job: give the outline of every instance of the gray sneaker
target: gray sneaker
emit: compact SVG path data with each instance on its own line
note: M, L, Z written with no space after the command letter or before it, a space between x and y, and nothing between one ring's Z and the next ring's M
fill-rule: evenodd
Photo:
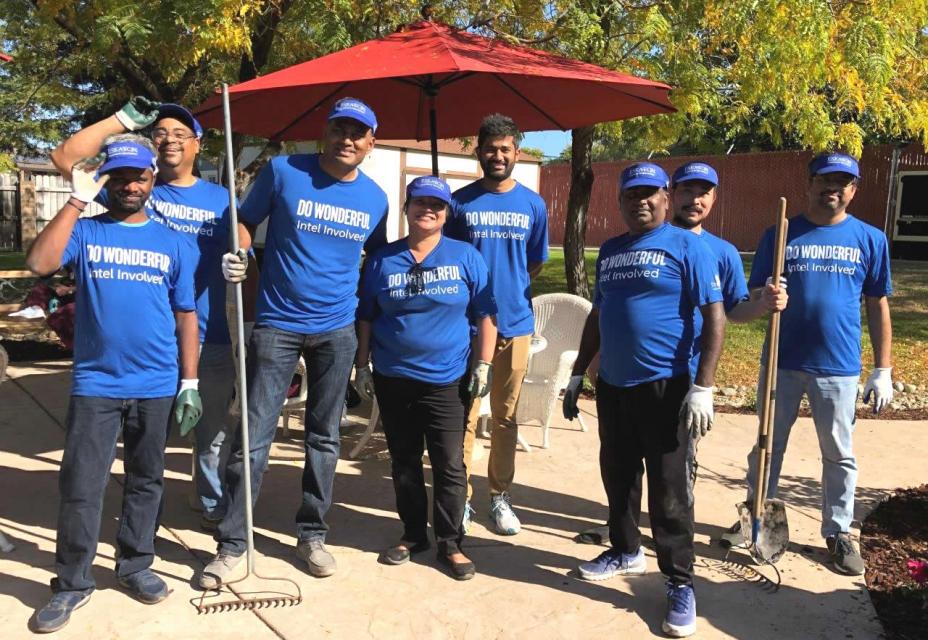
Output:
M236 556L220 553L218 553L206 566L201 573L199 580L199 586L204 589L218 589L223 584L244 576L244 570L232 572L240 565L244 569L247 565L241 564L245 554Z
M511 507L511 497L506 491L491 497L490 508L490 517L496 532L502 535L515 535L519 533L521 529L521 523Z
M336 571L337 565L334 557L327 550L323 541L318 539L299 542L297 546L297 555L307 563L309 573L315 577L327 577L333 575Z
M851 539L849 533L843 532L825 539L834 568L839 572L848 575L862 575L865 569L863 559Z

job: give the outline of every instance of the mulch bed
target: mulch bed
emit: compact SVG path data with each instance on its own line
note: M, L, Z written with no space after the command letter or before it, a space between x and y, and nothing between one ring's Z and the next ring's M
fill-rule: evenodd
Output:
M861 552L866 564L866 583L875 608L889 640L924 640L928 635L928 584L919 585L910 574L907 560L928 560L928 483L912 489L898 489L893 496L878 506L865 521L861 533ZM925 456L924 452L914 451L910 454Z

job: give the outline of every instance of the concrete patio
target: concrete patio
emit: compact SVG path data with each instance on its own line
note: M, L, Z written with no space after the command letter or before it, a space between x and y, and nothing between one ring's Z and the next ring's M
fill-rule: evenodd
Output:
M154 568L174 590L166 602L144 606L118 590L112 570L116 524L122 490L120 461L114 464L96 563L97 592L55 638L249 638L481 638L659 637L666 592L651 548L648 574L590 584L574 577L576 563L594 557L601 548L574 543L575 534L605 519L605 499L598 471L595 404L582 401L591 432L586 433L558 418L552 428L552 447L518 455L514 502L525 528L517 537L503 538L486 530L486 455L475 464L477 523L465 543L479 575L465 584L453 581L428 553L401 567L379 564L377 555L400 535L384 442L379 431L355 461L345 456L363 431L364 416L351 417L359 425L344 430L328 542L340 565L336 576L318 581L305 573L292 548L303 454L301 425L291 423L291 438L278 437L255 516L259 568L263 573L297 580L305 600L297 607L198 615L192 603L200 596L190 582L215 549L211 536L199 530L197 514L188 507L190 459L187 443L173 437L167 452L167 497ZM819 534L820 466L817 442L808 418L795 427L780 486L789 507L792 548L778 565L782 586L774 590L775 573L768 567L753 569L742 551L727 555L714 541L735 518L734 504L744 497L745 455L757 434L754 417L721 413L699 452L700 473L696 491L697 602L700 638L878 638L882 634L862 578L845 577L830 570ZM48 581L53 575L58 473L71 372L67 361L10 367L9 379L0 386L0 528L17 547L12 553L0 553L0 626L6 639L30 637L29 618L49 597ZM910 454L928 448L928 424L866 420L857 424L856 448L859 464L858 517L863 517L890 489L925 482L923 457ZM539 427L525 427L524 432L531 445L542 441Z

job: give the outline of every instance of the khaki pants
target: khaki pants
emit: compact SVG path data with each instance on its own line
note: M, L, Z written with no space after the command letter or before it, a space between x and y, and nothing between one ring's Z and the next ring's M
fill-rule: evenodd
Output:
M516 409L523 381L527 368L531 336L526 335L512 338L498 338L493 359L492 385L490 393L491 415L491 443L488 467L488 482L491 496L508 491L513 481L518 429L516 418ZM467 474L467 500L471 500L472 490L469 471L472 465L472 456L480 407L480 399L474 399L468 417L464 441L464 457Z

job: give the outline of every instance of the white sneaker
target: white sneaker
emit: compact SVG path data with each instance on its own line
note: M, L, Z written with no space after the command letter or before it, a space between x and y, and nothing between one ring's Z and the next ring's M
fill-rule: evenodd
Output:
M721 546L730 548L743 549L748 548L749 544L742 535L742 530L740 521L735 523L722 533L720 540Z
M496 532L502 535L515 535L519 533L521 529L521 523L511 507L511 498L507 491L491 497L490 508L490 517L493 523Z

